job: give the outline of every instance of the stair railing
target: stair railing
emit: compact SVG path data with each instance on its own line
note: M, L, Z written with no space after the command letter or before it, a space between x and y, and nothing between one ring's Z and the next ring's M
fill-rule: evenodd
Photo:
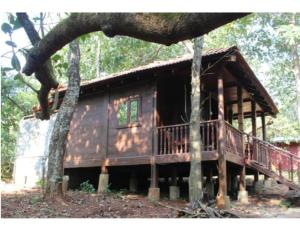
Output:
M278 147L266 141L260 140L259 138L252 136L248 134L245 134L246 140L246 144L245 155L247 156L248 160L253 161L261 165L271 171L275 173L281 177L294 183L300 185L300 157L299 157L288 151Z

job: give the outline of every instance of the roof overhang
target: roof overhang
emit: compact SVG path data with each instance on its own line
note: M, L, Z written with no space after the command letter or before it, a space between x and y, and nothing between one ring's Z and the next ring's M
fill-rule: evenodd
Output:
M202 57L202 62L205 63L214 61L218 60L220 62L224 61L225 62L227 58L233 55L236 56L235 62L227 62L226 67L237 79L244 88L250 93L253 98L267 114L274 116L278 113L278 109L270 96L266 90L260 82L254 73L241 54L236 46L226 48L212 49L205 52ZM107 86L129 78L133 78L139 76L138 79L142 79L144 75L155 72L169 69L173 69L179 66L187 65L191 65L192 61L192 55L182 57L173 59L165 61L159 61L143 66L141 66L125 71L106 76L99 79L95 79L87 81L81 83L81 96L85 94L85 90L92 88L95 89L101 86ZM59 89L60 95L62 96L66 90L66 87Z

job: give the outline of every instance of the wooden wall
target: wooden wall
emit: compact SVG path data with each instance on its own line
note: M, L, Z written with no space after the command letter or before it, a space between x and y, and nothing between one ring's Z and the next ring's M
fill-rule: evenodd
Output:
M120 157L137 156L152 155L152 138L153 116L154 109L153 106L153 97L155 86L153 82L143 82L141 83L137 83L122 87L113 89L110 95L109 115L108 148L108 157ZM140 114L138 123L132 126L119 127L118 123L117 114L118 108L121 102L131 97L135 97L139 98L139 112Z
M133 84L108 88L105 92L80 98L71 122L70 130L67 141L64 168L85 167L100 167L103 161L107 157L122 157L152 155L152 140L153 114L154 110L153 105L153 94L155 89L155 85L153 81L140 81ZM117 117L118 107L121 102L129 97L137 97L140 99L139 106L139 120L137 124L129 127L119 127Z
M65 168L77 167L85 167L100 166L105 157L107 144L107 126L108 116L107 112L108 102L108 92L104 92L93 96L82 98L77 105L72 119L66 147Z

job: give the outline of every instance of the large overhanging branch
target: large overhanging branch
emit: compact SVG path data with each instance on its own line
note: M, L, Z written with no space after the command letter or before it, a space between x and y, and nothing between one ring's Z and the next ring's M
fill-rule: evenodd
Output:
M152 42L168 45L199 36L209 32L214 29L241 17L247 15L247 13L158 13L81 13L73 13L54 28L40 41L31 50L27 59L27 62L23 70L26 75L30 75L37 70L57 51L76 38L84 34L97 31L103 31L107 36L112 37L116 35L128 36Z
M38 67L35 71L35 76L41 84L41 88L38 92L38 99L40 104L41 110L41 114L37 114L37 116L41 119L48 119L50 118L50 114L48 106L48 96L51 89L51 88L55 88L54 89L58 87L58 83L55 78L53 72L52 65L50 59L46 59ZM23 27L28 37L33 45L37 45L40 41L40 37L33 24L26 13L17 13L17 16L20 23Z

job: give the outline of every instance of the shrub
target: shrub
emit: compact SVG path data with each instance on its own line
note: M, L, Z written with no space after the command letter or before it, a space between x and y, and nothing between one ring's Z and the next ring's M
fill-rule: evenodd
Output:
M80 190L85 192L92 193L96 191L93 185L89 183L89 180L86 181L80 184Z

